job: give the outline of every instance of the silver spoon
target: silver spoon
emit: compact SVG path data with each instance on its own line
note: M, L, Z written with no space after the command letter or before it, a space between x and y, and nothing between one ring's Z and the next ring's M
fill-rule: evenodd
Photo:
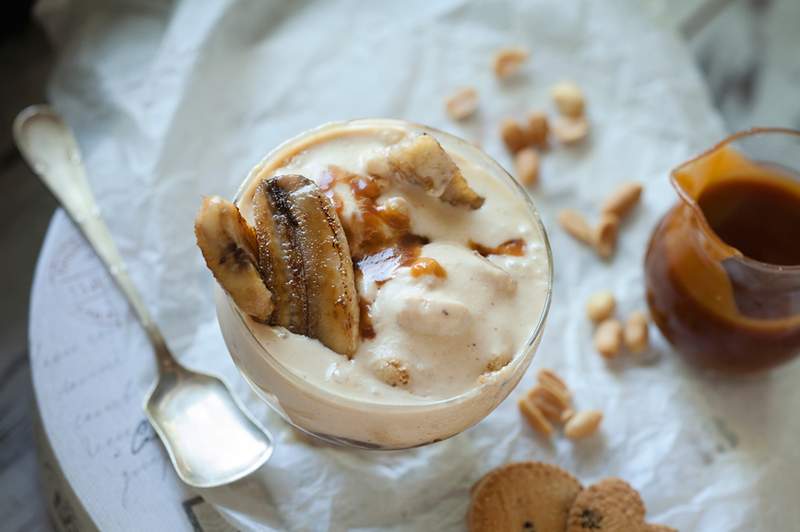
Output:
M73 133L56 112L47 105L26 107L15 119L13 126L15 142L28 164L55 196L80 229L111 274L144 328L155 352L158 369L158 379L144 400L144 408L151 423L164 445L179 477L187 484L197 487L212 487L232 482L249 474L267 461L273 450L272 436L248 414L222 381L216 377L191 371L180 365L169 351L163 336L145 307L129 276L92 195Z

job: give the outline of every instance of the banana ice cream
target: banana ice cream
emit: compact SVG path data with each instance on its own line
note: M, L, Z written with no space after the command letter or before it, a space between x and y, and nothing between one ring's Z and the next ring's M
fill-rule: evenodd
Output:
M290 141L274 151L248 175L234 205L218 198L207 198L197 220L196 233L206 261L221 286L217 299L219 322L233 358L256 391L296 426L328 440L370 447L403 448L439 440L459 432L483 418L509 393L526 368L539 337L550 296L551 268L545 233L526 195L499 166L472 145L448 135L400 121L364 120L325 126Z

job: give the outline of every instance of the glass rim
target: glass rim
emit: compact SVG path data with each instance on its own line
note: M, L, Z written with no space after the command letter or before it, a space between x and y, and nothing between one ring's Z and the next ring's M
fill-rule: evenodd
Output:
M680 164L670 172L670 180L680 199L694 211L705 234L710 235L716 247L736 251L730 257L754 269L779 274L783 273L800 274L800 265L781 265L760 261L747 256L738 249L724 241L710 225L705 215L696 200L677 182L676 173L682 169L710 155L725 146L750 137L774 134L796 137L800 142L800 131L789 128L777 127L754 127L740 131L726 137L701 153Z
M363 118L349 120L328 122L300 133L283 142L269 152L248 174L237 190L232 202L238 205L242 195L253 178L268 161L284 150L310 136L334 128L356 125L368 125L372 123L380 123L419 130L443 137L474 153L474 155L496 171L497 175L508 184L524 203L540 235L546 254L546 287L544 301L538 317L527 338L504 369L508 369L508 373L503 382L511 380L521 368L525 371L532 357L535 346L542 335L552 301L553 279L553 256L548 236L538 211L526 189L496 161L482 150L468 141L457 136L432 127L405 120L377 118ZM225 297L234 313L273 367L294 386L300 389L313 389L316 394L338 403L346 403L378 409L413 409L425 410L436 408L463 401L479 394L490 383L482 383L455 396L417 403L406 403L374 402L345 396L311 384L278 360L264 347L251 329L245 317L227 293L223 291Z

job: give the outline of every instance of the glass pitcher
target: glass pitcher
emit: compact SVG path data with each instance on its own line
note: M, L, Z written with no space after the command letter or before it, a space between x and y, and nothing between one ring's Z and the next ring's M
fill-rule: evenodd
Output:
M770 128L752 130L736 134L672 172L671 179L680 200L662 219L652 235L645 258L646 290L648 303L654 321L671 344L687 359L702 366L733 372L747 372L773 367L800 354L800 131Z

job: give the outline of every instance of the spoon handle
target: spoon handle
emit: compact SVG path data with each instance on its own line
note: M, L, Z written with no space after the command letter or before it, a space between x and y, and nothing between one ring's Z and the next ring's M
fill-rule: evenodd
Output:
M174 368L177 364L168 349L163 336L151 316L127 273L127 269L97 206L87 179L77 142L71 130L53 109L45 105L35 105L25 109L18 114L13 125L13 135L18 148L33 171L49 189L81 231L110 273L144 328L154 348L160 371Z

